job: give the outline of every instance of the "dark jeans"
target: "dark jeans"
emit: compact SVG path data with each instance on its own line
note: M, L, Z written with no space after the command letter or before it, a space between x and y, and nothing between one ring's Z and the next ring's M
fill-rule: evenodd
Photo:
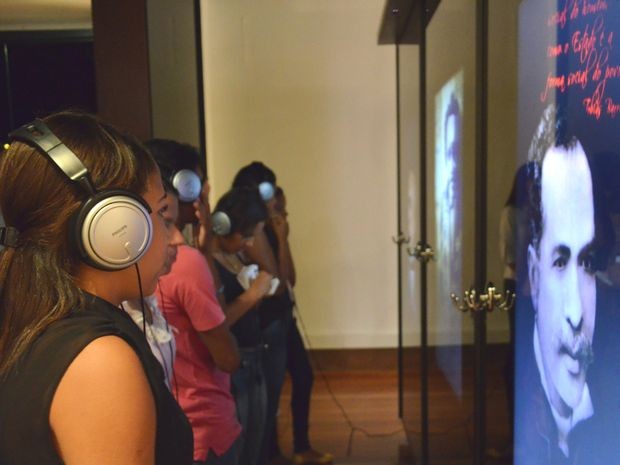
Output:
M231 379L233 395L235 399L238 419L242 427L242 432L239 442L239 464L244 465L253 465L257 463L264 436L267 404L267 392L262 363L263 353L262 347L254 349L240 349L241 361L239 369L233 374Z
M286 312L282 317L269 324L262 332L263 339L265 346L263 365L267 391L267 409L265 425L265 434L263 440L258 465L266 465L270 457L270 446L273 439L274 425L276 424L276 420L282 386L284 382L287 362L287 345L288 333L292 316L291 312Z
M291 399L291 407L293 430L293 438L294 452L299 453L310 449L309 432L309 419L310 403L314 377L312 367L295 319L292 317L288 335L288 345L287 370L290 375L292 388ZM277 423L275 424L272 439L270 457L281 455L277 440Z

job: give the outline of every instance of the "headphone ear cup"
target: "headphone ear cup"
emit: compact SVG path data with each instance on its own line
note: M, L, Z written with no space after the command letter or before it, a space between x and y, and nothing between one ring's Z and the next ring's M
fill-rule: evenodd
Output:
M173 174L171 181L173 186L177 191L179 195L179 200L183 202L194 202L199 196L202 189L202 183L199 176L194 171L187 169L183 169Z
M275 188L273 184L269 182L265 181L266 182L262 182L258 185L258 189L260 193L261 197L264 202L267 202L273 198L275 194Z
M212 214L211 220L212 224L212 229L215 234L220 236L224 236L230 234L232 227L231 221L229 216L225 212L217 211Z
M81 255L86 263L101 270L112 271L124 269L138 262L146 252L151 244L153 227L150 215L150 208L142 198L128 191L114 190L100 193L85 202L76 217L74 230L75 240Z

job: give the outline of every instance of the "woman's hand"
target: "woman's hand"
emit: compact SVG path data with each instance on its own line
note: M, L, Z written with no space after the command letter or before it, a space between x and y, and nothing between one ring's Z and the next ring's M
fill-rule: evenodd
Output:
M208 197L209 189L203 189L199 197L193 204L195 211L196 218L198 219L198 224L194 231L194 240L197 247L204 252L209 250L212 240L212 236L211 232L212 228L211 217L211 212Z
M249 290L254 293L257 299L264 297L270 291L271 285L272 276L270 273L261 270L258 275L256 279L251 283Z
M271 224L273 230L278 238L279 242L284 242L288 239L289 231L289 226L288 222L282 214L276 214L271 216L269 220Z

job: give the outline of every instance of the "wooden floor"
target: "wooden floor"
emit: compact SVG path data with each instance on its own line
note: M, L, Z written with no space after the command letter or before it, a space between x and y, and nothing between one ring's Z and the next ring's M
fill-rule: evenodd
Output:
M331 370L321 373L315 370L315 382L311 407L310 439L315 449L333 453L336 458L335 463L342 465L380 465L399 464L399 449L406 444L405 434L398 413L398 387L397 373L394 368L375 370L357 368L350 370ZM290 411L290 386L287 378L282 394L279 418L280 447L285 455L290 456L292 452L292 445Z
M395 351L389 351L382 354L360 358L359 354L351 358L334 353L317 354L317 359L328 363L319 363L324 369L315 371L315 385L312 398L310 436L314 449L334 453L338 465L405 465L418 463L409 448L402 422L398 416L398 380ZM472 464L473 412L471 370L465 370L463 374L464 390L457 400L441 370L431 368L429 382L429 402L431 464L443 465ZM487 414L488 445L501 447L507 443L509 435L505 393L501 371L501 357L490 361L488 369ZM290 456L292 452L290 409L290 385L287 378L281 399L279 421L280 446L286 456ZM408 425L410 435L415 442L413 454L419 454L419 425ZM405 403L411 408L419 406L419 391L406 393ZM511 459L495 460L488 458L487 465L511 464Z

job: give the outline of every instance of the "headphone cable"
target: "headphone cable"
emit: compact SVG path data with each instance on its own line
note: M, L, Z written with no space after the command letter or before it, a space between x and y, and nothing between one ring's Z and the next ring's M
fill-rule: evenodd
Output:
M338 408L346 422L350 430L347 446L347 451L346 456L350 457L352 453L353 441L354 433L359 432L369 438L385 438L394 436L404 431L403 425L397 430L387 433L370 433L364 428L358 426L353 422L342 404L338 399L335 394L326 375L319 362L312 354L313 348L304 322L301 313L299 306L294 300L294 308L301 327L302 336L305 341L308 348L307 353L311 361L311 364L315 366L318 373L323 381L330 396Z
M143 328L142 329L146 339L146 312L145 308L143 290L141 281L141 277L138 265L139 264L135 263L134 266L136 270L139 290L140 294L140 303L143 320L142 324Z
M162 358L162 365L166 379L170 379L171 383L174 380L176 391L176 399L178 403L178 386L176 382L176 377L174 371L174 352L171 345L172 344L169 340L170 351L172 360L172 374L170 377L166 365L166 360L162 351L153 333L152 335L154 342ZM148 341L146 319L146 312L144 295L139 268L136 262L135 267L137 274L138 283L140 294L140 303L143 321L142 322L142 330L146 340ZM158 285L160 292L163 305L163 294L161 290L161 286L158 279ZM164 316L164 320L166 324L166 328L171 332L168 324ZM172 333L170 337L175 337Z

